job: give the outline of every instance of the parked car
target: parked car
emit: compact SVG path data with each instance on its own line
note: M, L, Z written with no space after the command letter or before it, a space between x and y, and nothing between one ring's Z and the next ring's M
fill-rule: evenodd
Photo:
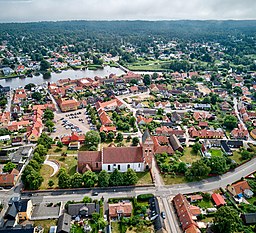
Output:
M164 220L166 217L166 216L165 212L161 212L161 215Z

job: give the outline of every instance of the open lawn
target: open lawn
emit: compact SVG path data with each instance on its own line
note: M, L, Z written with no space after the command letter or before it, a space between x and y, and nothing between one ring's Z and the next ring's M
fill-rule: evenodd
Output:
M166 185L170 185L177 184L186 183L187 181L184 176L180 176L172 177L171 175L167 175L166 174L162 175L163 180L165 184Z
M72 175L76 172L77 164L77 157L71 156L49 156L49 159L58 161L60 165L60 168L63 168L62 167L66 169L68 174L71 175ZM46 189L50 188L48 185L49 180L53 180L54 182L54 184L52 188L57 188L58 182L58 173L56 174L52 177L50 177L53 172L53 168L49 166L44 164L41 169L40 172L40 173L44 179L44 180L41 186L40 185L40 189Z
M241 164L242 162L242 160L240 152L237 150L235 151L233 151L233 155L228 157L233 160L238 164Z
M53 172L53 168L51 166L47 165L44 164L41 169L40 172L40 173L44 180L40 187L40 189L46 189L51 188L48 185L48 181L51 180L53 180L55 185L52 187L56 187L56 186L58 182L57 177L56 175L52 177L50 177Z
M40 226L44 228L44 233L48 233L51 226L56 226L57 224L57 220L41 220L39 221L34 221L34 226Z
M192 149L192 147L186 147L184 150L184 154L181 158L180 156L181 161L185 162L186 163L190 163L190 164L201 159L201 155L200 157L199 152L197 155Z
M152 184L152 179L150 173L151 172L139 172L137 173L138 179L137 185L143 185Z
M60 163L61 167L64 167L67 171L69 175L73 175L76 171L77 165L77 157L73 156L49 156L49 160L56 160Z
M246 200L252 205L255 205L256 207L256 196L253 197L249 199Z
M82 227L76 225L72 225L71 230L72 233L84 233L84 231Z
M53 145L51 149L49 149L48 154L51 155L61 155L62 153L73 154L77 154L77 151L75 150L68 150L67 146L64 145L62 148L56 147L58 146Z
M153 226L140 226L139 228L135 227L128 227L128 229L124 232L129 233L135 233L139 232L144 233L153 233L154 231L154 230ZM121 225L117 222L111 222L112 233L121 233L120 226Z
M211 200L207 201L203 199L204 200L199 201L194 205L196 205L201 208L203 209L212 208L213 206L213 204Z
M212 156L222 156L223 154L223 152L219 149L210 149L210 151L208 152L210 152Z

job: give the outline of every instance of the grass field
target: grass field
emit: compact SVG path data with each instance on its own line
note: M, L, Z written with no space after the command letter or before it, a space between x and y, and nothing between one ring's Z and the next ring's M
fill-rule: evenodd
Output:
M222 156L223 154L223 152L219 149L210 149L210 151L208 152L210 152L212 156Z
M234 151L232 156L228 157L233 160L238 164L241 164L242 162L242 160L240 152L237 150L238 151Z
M150 173L151 172L139 172L137 173L138 179L137 185L143 185L152 184L152 179Z
M201 156L200 155L195 153L192 149L192 147L186 147L184 150L184 154L181 158L180 156L181 161L186 162L184 163L188 163L192 164L190 163L200 160Z
M42 220L38 221L34 221L34 226L40 226L44 228L44 232L47 233L48 233L51 226L56 226L57 224L57 220Z
M169 175L162 175L163 180L165 185L171 185L185 183L187 182L184 176L179 176L173 177Z
M77 157L71 156L63 157L65 156L49 156L50 161L51 160L55 160L59 162L60 166L66 169L68 174L71 175L72 175L76 172L77 164ZM58 173L56 174L52 177L50 177L53 171L53 168L49 166L44 164L41 169L40 172L40 173L44 179L44 180L41 186L40 185L40 189L45 189L49 188L48 184L49 180L53 180L54 182L54 186L51 188L56 188L58 183L58 179L57 177Z
M211 208L213 207L213 203L210 201L203 200L198 202L195 204L199 207L204 209Z

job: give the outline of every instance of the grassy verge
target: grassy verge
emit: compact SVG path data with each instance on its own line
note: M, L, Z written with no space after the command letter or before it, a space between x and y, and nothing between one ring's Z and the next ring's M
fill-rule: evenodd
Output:
M181 161L185 162L186 163L190 163L190 164L201 159L201 156L200 155L195 153L192 149L191 147L186 147L184 150L184 154L181 158L180 156Z
M139 172L138 174L137 172L138 180L137 185L145 185L152 184L152 179L150 173L151 172Z
M34 226L40 226L44 228L44 232L47 232L45 233L49 232L50 227L52 226L56 226L57 224L57 220L42 220L38 221L34 221Z
M180 176L172 177L171 175L165 174L163 175L162 176L163 180L166 186L167 185L172 185L176 184L187 183L187 181L184 176Z

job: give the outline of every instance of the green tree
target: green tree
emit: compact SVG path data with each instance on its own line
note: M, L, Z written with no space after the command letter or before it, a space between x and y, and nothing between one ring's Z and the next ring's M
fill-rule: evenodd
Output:
M85 145L88 150L92 149L92 145L93 146L97 148L99 143L100 143L100 136L98 132L96 131L88 131L85 136Z
M235 88L234 86L233 93L235 93L239 96L241 96L243 92L241 88L237 86Z
M129 120L129 125L130 123L131 127L134 127L136 122L136 119L133 115Z
M117 142L122 142L123 140L123 134L119 132L120 133L118 133L116 138Z
M54 118L54 114L52 110L48 109L47 108L44 112L43 118L46 120L53 120Z
M47 134L43 132L39 138L37 142L39 144L43 145L45 148L50 149L52 144L53 144L53 139L47 135Z
M54 124L52 120L48 120L45 122L45 126L49 128L51 128L55 125Z
M105 132L100 132L100 134L101 142L105 142L107 137Z
M178 166L178 170L176 170L180 173L186 174L184 173L187 171L187 167L186 163L182 162L180 162Z
M137 146L139 143L139 138L138 137L134 137L132 140L132 144L133 146Z
M63 147L63 143L60 141L58 141L57 144L58 147L61 148Z
M83 175L77 172L72 176L71 177L71 186L74 188L81 188L83 184Z
M29 161L28 165L32 166L34 170L39 171L40 171L41 165L41 164L36 161L38 160L33 159Z
M33 92L35 93L31 93L33 94L31 95L33 99L38 100L36 101L40 101L42 98L43 97L41 93L39 92Z
M133 169L129 168L128 167L127 172L126 171L123 175L124 178L123 179L126 185L135 185L137 183L138 179L136 172Z
M109 181L110 177L109 173L106 172L108 171L103 170L99 173L98 178L98 185L101 187L108 187L109 185Z
M47 71L50 67L51 66L49 62L45 60L42 60L40 64L40 70L43 71Z
M224 126L226 126L226 128L232 130L237 127L237 118L235 116L231 115L227 115L224 119Z
M209 159L204 159L204 160L207 165L207 166L211 168L211 173L218 174L222 174L227 171L228 167L226 162L226 158L223 156L213 156Z
M91 203L92 201L92 199L90 197L86 196L84 196L83 201L83 203L87 204L85 203Z
M214 223L214 230L215 228L216 232L223 233L230 233L237 232L238 228L241 224L241 220L236 210L229 206L221 206L223 207L219 208L215 214Z
M44 156L40 156L39 153L35 152L34 151L33 159L35 160L40 164L41 164L45 161L45 157Z
M119 186L123 185L124 181L123 180L123 175L119 170L115 169L113 173L111 173L109 181L109 185L112 186Z
M3 170L3 172L11 172L15 167L16 169L16 165L14 163L10 162L8 162L8 163L4 165Z
M149 86L151 83L151 79L149 74L145 74L147 75L144 75L143 80L143 82L145 86Z
M201 150L202 146L200 143L196 142L192 147L192 149L196 154Z
M200 161L193 162L190 168L186 171L185 175L188 180L201 179L205 178L210 172L211 170L211 168L206 165L203 161L204 160L198 160Z
M30 83L24 86L26 87L23 87L27 90L31 91L32 88L36 86L34 83Z
M51 189L54 185L54 181L53 180L49 180L48 183L48 185Z
M90 171L86 171L83 175L83 178L84 186L89 188L90 187L94 187L98 180L98 178L96 174L94 172Z
M58 175L58 184L59 188L70 188L71 178L70 180L70 175L68 174L67 173L65 168L61 168Z
M210 100L211 104L215 105L217 102L218 98L216 94L215 94L211 95L211 96Z
M107 136L107 140L111 142L114 140L115 136L115 135L112 131L108 133Z
M48 152L44 145L39 144L34 151L34 152L40 154L38 155L43 156L47 155L47 151Z

